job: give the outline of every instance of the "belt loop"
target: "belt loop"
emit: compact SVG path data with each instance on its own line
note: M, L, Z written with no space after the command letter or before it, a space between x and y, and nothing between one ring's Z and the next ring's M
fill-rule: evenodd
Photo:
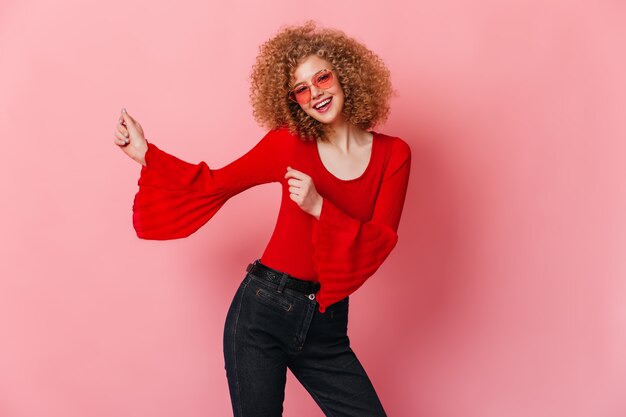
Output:
M283 273L282 274L281 280L280 282L277 291L278 293L282 293L287 281L288 275L289 274Z

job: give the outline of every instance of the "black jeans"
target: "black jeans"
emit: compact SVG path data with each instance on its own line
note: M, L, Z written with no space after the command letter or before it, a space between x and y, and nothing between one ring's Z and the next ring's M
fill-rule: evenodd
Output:
M349 297L329 306L323 314L319 312L315 297L287 288L278 293L278 285L247 273L236 292L226 318L224 333L224 348L225 366L233 409L234 417L282 417L287 367L312 396L327 417L360 417L387 416L368 376L351 348L347 332Z

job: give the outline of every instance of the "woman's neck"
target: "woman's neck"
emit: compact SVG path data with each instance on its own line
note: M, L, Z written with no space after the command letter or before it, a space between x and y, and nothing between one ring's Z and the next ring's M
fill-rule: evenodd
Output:
M331 144L347 154L350 150L351 145L361 144L366 136L367 132L345 120L341 121L328 126L330 128L327 134L327 138Z

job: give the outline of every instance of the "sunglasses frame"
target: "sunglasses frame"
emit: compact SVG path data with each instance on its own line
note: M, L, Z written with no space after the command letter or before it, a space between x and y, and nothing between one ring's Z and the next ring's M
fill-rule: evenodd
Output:
M331 88L337 83L336 77L335 69L324 68L314 74L311 79L311 83L302 82L297 84L292 87L288 93L288 99L298 104L305 104L311 102L311 96L306 103L299 103L295 97L294 90L299 86L303 84L308 88L310 93L310 86L313 85L321 89L325 90ZM322 88L318 86L313 82L319 74L326 71L334 73L333 77L334 77L332 85L326 88Z

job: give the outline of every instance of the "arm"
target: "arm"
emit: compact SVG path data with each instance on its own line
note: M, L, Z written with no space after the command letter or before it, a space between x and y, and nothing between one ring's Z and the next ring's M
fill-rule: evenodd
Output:
M411 160L410 147L403 141L398 141L387 166L379 192L372 217L369 221L363 222L348 215L331 201L324 198L319 219L313 221L314 264L321 286L318 299L321 313L329 306L356 291L380 266L395 246L398 240L397 231L407 191Z
M145 156L146 165L142 167L138 182L139 190L135 196L133 206L133 225L139 238L145 239L162 240L187 237L204 225L223 205L231 197L255 185L280 181L284 163L283 159L285 142L280 130L272 130L267 133L251 150L226 166L218 169L212 169L204 162L193 164L184 161L159 149L156 145L149 143Z

